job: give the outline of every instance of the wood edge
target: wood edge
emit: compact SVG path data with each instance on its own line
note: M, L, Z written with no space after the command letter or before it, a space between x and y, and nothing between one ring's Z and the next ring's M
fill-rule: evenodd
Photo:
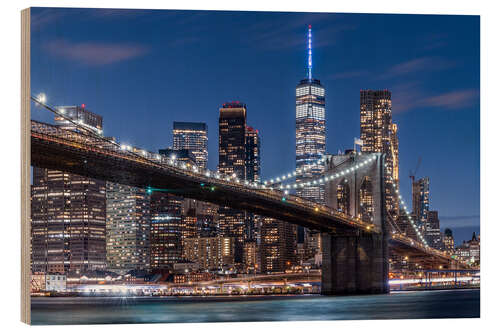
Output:
M31 325L31 299L30 295L31 277L31 262L30 212L31 208L30 201L30 168L31 164L30 125L30 30L31 16L30 7L21 11L21 118L21 125L20 129L21 137L21 303L21 321L27 324Z

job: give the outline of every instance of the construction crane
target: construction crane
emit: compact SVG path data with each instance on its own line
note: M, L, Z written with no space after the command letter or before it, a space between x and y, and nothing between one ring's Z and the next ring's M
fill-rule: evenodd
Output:
M415 177L420 166L422 160L421 156L419 156L417 164L414 170L412 171L411 169L409 172L409 176L411 180L411 184L413 184L414 183Z

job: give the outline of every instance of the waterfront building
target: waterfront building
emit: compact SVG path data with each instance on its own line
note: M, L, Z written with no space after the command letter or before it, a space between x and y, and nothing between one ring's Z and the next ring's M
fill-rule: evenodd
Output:
M398 201L393 192L393 183L398 189L399 169L399 154L397 132L397 127L392 121L392 109L391 92L388 90L360 90L360 137L362 141L361 151L364 153L384 153L387 173L385 179L385 186L386 192L385 194L386 208L395 219L399 212L399 206Z
M185 239L183 251L183 257L187 260L198 263L201 269L210 270L219 270L226 266L231 266L234 264L235 238L229 237L215 236L217 237L202 237Z
M106 268L106 182L61 171L33 167L33 173L31 193L31 216L32 272L40 272L65 274L69 272L82 272L92 270L102 270ZM61 106L55 107L68 118L87 128L89 132L102 134L102 117L90 112L83 106ZM54 119L57 126L70 131L79 131L73 123L57 114Z
M197 166L203 169L207 169L208 155L208 150L207 145L208 139L207 126L205 123L193 122L179 122L175 121L173 124L173 150L181 150L185 149L189 151L194 155Z
M439 250L443 250L444 246L442 236L440 229L440 223L438 215L438 211L428 211L428 218L427 225L425 231L425 237L428 244L432 247Z
M300 172L305 166L315 164L325 155L326 149L325 94L325 89L321 84L320 80L313 78L312 71L313 66L312 57L312 29L309 24L307 39L307 56L306 77L299 82L295 89L295 112L296 126L295 130L296 144L296 170L298 174L296 178L297 183L312 180L321 176L325 170L324 165L320 164L310 168L305 172ZM324 185L313 185L299 188L296 192L297 195L311 201L323 204L325 203ZM298 243L303 243L307 237L307 231L302 227L297 227Z
M151 221L150 238L150 265L151 269L167 269L172 267L172 265L182 259L182 198L172 195L172 194L159 191L153 191L150 198Z
M196 211L194 208L190 208L185 214L182 214L181 233L182 243L184 247L184 243L185 239L198 237L199 235L197 225L197 218Z
M125 185L107 182L106 187L106 247L107 269L113 271L123 274L131 270L147 270L150 266L150 245L149 241L150 235L150 196L146 194L146 190Z
M458 259L468 263L476 267L480 267L480 237L474 232L472 236L472 239L468 241L464 241L461 245L457 246L455 250L455 255Z
M295 259L296 237L295 228L289 223L270 218L264 217L262 222L260 240L260 273L282 272L292 267L295 263Z
M447 228L444 231L443 240L444 250L449 254L453 254L455 250L455 246L453 234L451 229Z
M256 272L258 269L258 256L257 245L256 241L245 241L244 244L243 249L244 257L243 261L245 270L248 273L252 272Z

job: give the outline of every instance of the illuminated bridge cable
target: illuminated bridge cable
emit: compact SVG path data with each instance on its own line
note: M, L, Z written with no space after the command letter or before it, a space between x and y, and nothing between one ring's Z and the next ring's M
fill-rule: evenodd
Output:
M400 204L403 208L402 210L400 209L405 215L408 221L416 233L421 242L426 246L424 247L429 247L428 243L427 242L414 222L409 211L408 210L407 206L398 190L397 191L396 185L393 181L393 180L392 176L388 176L393 183L392 189L391 190L393 195L397 197Z
M52 107L45 103L45 100L38 99L32 96L31 95L31 100L40 105L47 110L63 118L68 121L74 125L78 128L83 130L85 135L92 137L100 141L105 142L123 150L126 150L127 154L133 155L134 157L145 160L150 163L155 163L159 165L157 166L163 167L163 165L153 160L147 158L138 154L127 149L123 149L123 145L120 144L110 139L104 137L95 133L84 126L80 123L68 117L61 112Z
M272 186L278 186L275 188L284 189L291 189L302 188L308 186L321 185L345 176L367 165L376 160L376 156L371 156L359 162L354 165L341 170L336 170L333 172L323 176L317 178L305 180L304 181L285 185L280 182L279 187L278 184L269 185Z

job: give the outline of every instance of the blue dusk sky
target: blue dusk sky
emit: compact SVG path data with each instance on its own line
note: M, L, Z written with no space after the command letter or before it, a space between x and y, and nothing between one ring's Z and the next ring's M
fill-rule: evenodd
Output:
M257 12L33 8L31 20L31 76L32 94L46 93L50 105L74 105L84 103L88 109L103 116L104 135L115 137L121 142L155 151L172 145L172 121L207 122L209 131L209 169L215 169L218 161L218 109L224 102L237 100L247 104L247 124L259 129L262 141L262 177L266 179L293 170L295 165L295 85L305 76L307 24L311 24L313 31L313 77L321 81L326 90L327 151L332 153L351 148L360 131L359 89L388 89L392 92L393 120L399 127L400 170L401 190L407 201L411 200L409 171L415 168L420 156L422 161L416 177L430 176L430 209L439 211L442 228L451 227L458 241L470 239L472 231L479 232L480 194L480 20L477 16L349 14ZM49 113L34 106L31 118L51 122Z

